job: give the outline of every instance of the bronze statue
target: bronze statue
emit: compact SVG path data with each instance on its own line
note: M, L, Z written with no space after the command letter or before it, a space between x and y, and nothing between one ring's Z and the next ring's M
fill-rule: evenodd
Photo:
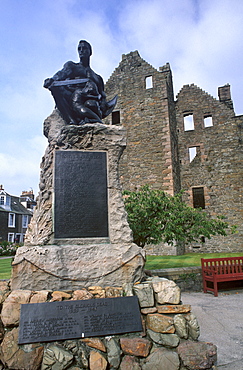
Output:
M90 67L90 57L92 54L92 49L90 44L84 40L80 40L78 47L78 51L80 59L80 62L76 63L71 61L65 63L62 70L58 71L52 78L47 78L44 82L44 87L50 90L54 98L57 107L67 124L81 125L87 123L102 122L102 119L109 115L115 106L117 101L117 95L112 100L107 102L104 90L104 83L102 77L95 73Z

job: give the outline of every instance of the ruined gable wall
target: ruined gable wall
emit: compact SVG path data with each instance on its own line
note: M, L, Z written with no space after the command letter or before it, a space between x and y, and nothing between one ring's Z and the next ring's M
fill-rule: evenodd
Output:
M197 243L194 247L201 247L193 250L198 251L242 251L243 243L243 231L242 227L243 213L242 189L243 169L243 148L242 144L239 140L239 122L242 122L242 117L235 117L234 111L226 106L223 102L220 102L209 95L196 86L192 85L188 85L183 87L178 95L176 104L179 135L179 152L181 163L181 181L182 189L186 190L184 197L185 201L192 206L192 187L204 187L205 201L205 208L212 215L220 214L226 216L226 222L239 225L239 233L228 237L215 237L202 244ZM184 131L184 115L188 113L193 113L195 129L191 131ZM197 155L190 163L188 148L193 146L197 147ZM204 128L204 116L211 115L213 122L213 126Z
M173 108L171 104L173 100L173 89L171 77L171 73L169 65L163 67L158 71L142 59L137 51L135 51L123 56L119 65L106 83L105 90L109 98L111 98L118 93L118 101L115 111L120 110L121 122L125 127L127 131L127 147L121 159L120 166L120 172L122 185L124 189L134 190L145 184L150 184L155 188L159 188L164 190L171 194L179 188L178 176L176 174L178 171L178 159L176 151L173 148L173 155L171 145L176 149L176 130L173 137L170 135L175 126L175 116ZM147 76L152 76L153 82L153 88L146 88L145 81ZM111 119L109 116L104 123L111 123Z

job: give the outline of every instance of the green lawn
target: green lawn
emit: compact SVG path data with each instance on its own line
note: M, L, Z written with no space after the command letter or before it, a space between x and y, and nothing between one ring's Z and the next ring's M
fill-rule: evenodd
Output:
M231 257L243 255L240 253L210 253L206 254L196 253L190 253L192 254L187 254L180 256L147 256L146 259L145 269L149 270L156 269L174 268L179 267L200 266L201 264L201 258L210 258Z
M6 259L0 259L0 279L10 279L11 273L11 266L12 258L8 258Z
M240 253L210 253L206 254L194 253L187 254L180 256L147 256L146 259L145 269L149 270L156 269L174 268L179 267L197 266L201 266L201 258L210 258L225 257L229 257L240 256ZM0 279L10 279L11 273L11 267L12 257L7 259L0 259Z

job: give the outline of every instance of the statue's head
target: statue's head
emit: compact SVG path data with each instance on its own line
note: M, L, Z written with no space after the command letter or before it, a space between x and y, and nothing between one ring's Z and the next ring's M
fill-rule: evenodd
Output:
M78 50L79 56L83 56L85 55L86 57L88 53L90 57L92 54L92 48L90 44L86 41L84 40L80 40L78 46Z

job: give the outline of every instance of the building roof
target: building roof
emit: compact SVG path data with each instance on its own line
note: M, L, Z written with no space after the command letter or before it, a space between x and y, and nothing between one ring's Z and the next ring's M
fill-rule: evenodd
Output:
M10 208L0 207L0 212L12 212L16 214L28 215L32 215L32 212L27 209L20 203L19 198L20 197L14 196L13 196L5 192L4 192L7 197L8 195L11 199L11 204Z
M15 196L11 196L11 210L15 213L21 214L32 215L32 212L28 210L20 203L19 198L20 197Z

